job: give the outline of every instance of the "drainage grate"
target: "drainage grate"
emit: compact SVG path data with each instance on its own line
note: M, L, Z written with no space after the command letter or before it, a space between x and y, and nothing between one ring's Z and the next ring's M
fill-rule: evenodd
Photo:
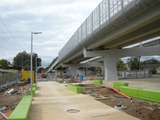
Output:
M68 109L67 112L72 113L76 113L80 112L80 110L74 109Z

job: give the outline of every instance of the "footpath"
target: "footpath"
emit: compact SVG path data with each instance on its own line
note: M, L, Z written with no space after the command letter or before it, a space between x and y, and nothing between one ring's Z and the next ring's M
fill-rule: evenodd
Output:
M123 112L117 110L98 101L97 101L92 97L87 95L77 94L72 92L68 90L67 89L64 84L60 84L55 82L40 82L39 84L38 82L39 89L37 94L33 99L31 108L29 113L29 117L28 120L77 120L140 120L127 114Z

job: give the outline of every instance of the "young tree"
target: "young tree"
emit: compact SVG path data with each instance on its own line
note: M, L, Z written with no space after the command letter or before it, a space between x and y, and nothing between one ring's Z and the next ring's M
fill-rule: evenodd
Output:
M131 70L139 70L141 68L141 64L139 58L135 57L133 58L131 58L128 62L128 64Z
M117 67L118 71L128 70L127 69L126 64L120 59L117 64Z

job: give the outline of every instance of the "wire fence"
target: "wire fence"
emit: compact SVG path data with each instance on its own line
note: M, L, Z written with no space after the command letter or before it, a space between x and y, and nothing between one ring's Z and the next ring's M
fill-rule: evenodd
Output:
M17 83L19 79L19 75L18 71L8 70L4 70L0 69L0 90L4 90L3 89L13 85L14 84L16 84Z
M118 75L119 79L131 79L144 78L150 78L152 76L151 72L148 71L150 70L145 70L141 71L137 70L138 71L118 71Z

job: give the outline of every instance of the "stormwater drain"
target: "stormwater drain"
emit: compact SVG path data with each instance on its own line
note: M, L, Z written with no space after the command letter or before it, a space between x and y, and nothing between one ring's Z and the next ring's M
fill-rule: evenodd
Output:
M74 109L68 109L67 112L72 113L76 113L80 112L80 110Z

